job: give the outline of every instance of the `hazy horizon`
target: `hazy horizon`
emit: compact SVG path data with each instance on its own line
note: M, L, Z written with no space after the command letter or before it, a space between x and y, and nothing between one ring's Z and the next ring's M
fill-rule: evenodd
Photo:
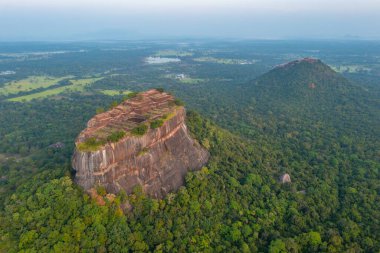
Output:
M188 2L169 0L142 0L138 2L117 0L111 0L106 3L99 0L65 1L29 0L0 0L0 28L2 32L0 36L0 41L67 40L147 39L180 38L271 39L369 39L376 40L380 39L380 2L375 0L357 1L353 0L345 1L340 0L334 1L320 0L305 1L299 0L278 1L272 0L267 1L247 0L196 0Z

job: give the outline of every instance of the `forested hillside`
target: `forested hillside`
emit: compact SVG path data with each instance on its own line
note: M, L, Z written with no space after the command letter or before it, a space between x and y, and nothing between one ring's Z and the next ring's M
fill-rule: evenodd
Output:
M364 181L371 182L370 175L363 175L359 185L344 185L356 172L350 172L340 178L339 183L343 185L342 193L335 186L339 171L335 168L341 166L350 171L349 164L354 161L342 153L335 161L319 163L313 157L305 156L306 162L296 162L280 153L268 153L271 147L266 140L246 141L218 128L195 113L190 112L188 116L188 125L195 136L210 148L212 159L207 167L198 172L190 173L187 177L185 187L163 200L155 200L148 198L137 188L132 196L119 195L116 201L100 208L78 189L67 176L57 179L49 179L59 175L45 171L27 182L15 192L7 203L5 215L2 220L2 228L5 233L3 248L8 251L31 249L40 252L54 250L60 252L72 252L95 248L99 251L125 252L131 251L220 251L241 252L262 251L279 252L287 250L291 252L318 252L322 251L339 252L349 249L354 250L363 250L376 252L378 245L376 234L378 228L375 220L377 203L374 193L368 195L359 188ZM279 171L289 162L294 169L288 171L292 176L292 183L283 185L278 182ZM134 209L123 216L119 206L127 199ZM356 161L359 166L366 166L367 170L375 170L363 162ZM366 206L366 212L359 207Z

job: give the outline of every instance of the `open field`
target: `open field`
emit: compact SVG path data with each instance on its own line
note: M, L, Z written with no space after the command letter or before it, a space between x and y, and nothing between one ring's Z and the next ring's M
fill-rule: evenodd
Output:
M127 95L132 92L127 90L126 91L112 90L103 90L101 91L100 92L106 95L112 96L119 95Z
M42 76L30 76L30 77L18 81L14 81L7 83L6 83L4 87L0 88L0 94L6 95L15 94L22 92L31 91L40 88L46 88L51 86L65 79L72 78L73 76L58 77Z
M28 95L18 97L9 99L9 101L18 102L29 101L33 99L37 99L44 98L50 96L57 95L64 92L80 92L84 91L85 87L103 78L87 78L85 79L71 80L69 81L73 84L66 86L60 87L53 89L43 91Z
M179 82L186 84L196 84L200 83L204 81L204 79L195 78L185 77L186 78L178 79Z
M5 160L7 157L5 154L0 153L0 161Z
M22 157L18 154L8 154L0 153L0 162L5 161L12 158L16 159L20 159Z

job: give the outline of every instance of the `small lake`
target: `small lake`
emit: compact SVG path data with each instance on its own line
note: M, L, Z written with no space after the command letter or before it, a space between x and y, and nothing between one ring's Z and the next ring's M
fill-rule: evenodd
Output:
M146 59L145 57L145 62L149 64L162 64L175 62L179 62L182 61L178 58L174 58L160 57L147 57Z
M5 75L12 75L17 73L14 71L0 71L0 76Z

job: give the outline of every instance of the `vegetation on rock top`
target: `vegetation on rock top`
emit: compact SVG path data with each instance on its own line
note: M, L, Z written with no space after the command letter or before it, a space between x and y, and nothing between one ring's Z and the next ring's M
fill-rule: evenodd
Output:
M134 128L130 131L132 135L141 136L142 136L147 132L148 128L149 127L145 124L142 124Z
M107 141L112 142L116 142L123 138L124 136L125 138L126 132L124 131L116 131L114 132L108 136L107 137Z
M160 127L163 125L164 121L163 119L158 119L156 120L155 120L150 123L150 127L153 129Z
M91 138L87 138L85 141L78 144L77 147L79 151L96 151L107 142L103 140L99 140L94 137L89 137Z

